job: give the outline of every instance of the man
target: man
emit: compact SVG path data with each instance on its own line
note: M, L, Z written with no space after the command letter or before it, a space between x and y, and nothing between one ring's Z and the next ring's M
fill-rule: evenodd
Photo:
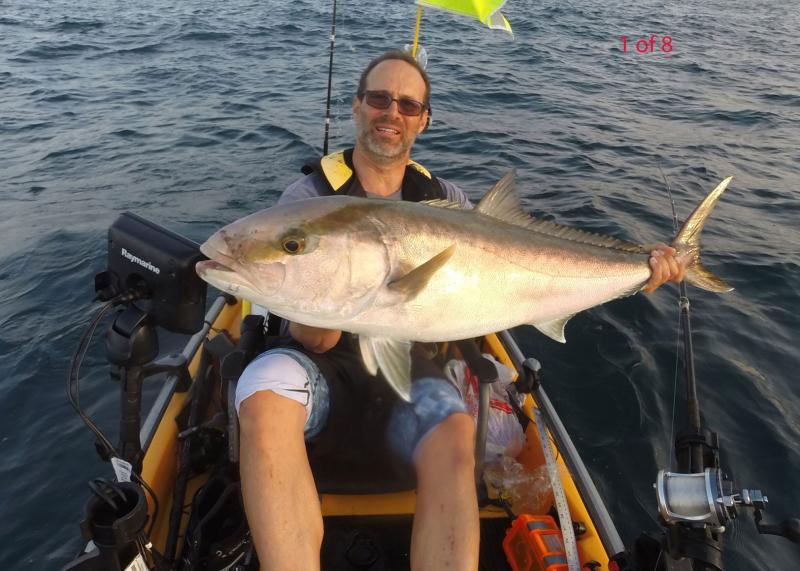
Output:
M290 570L318 570L323 527L320 506L305 447L305 439L316 437L337 418L336 392L353 388L327 365L328 356L348 351L342 332L289 323L288 330L296 346L269 351L254 361L241 376L236 397L241 429L241 469L243 497L253 537L263 569ZM388 444L412 461L417 475L417 507L412 532L411 569L476 569L478 564L479 520L474 478L474 424L456 390L439 374L417 375L411 390L411 404L395 399L390 431L394 440ZM436 179L409 159L413 141L428 125L430 88L427 76L412 57L402 52L390 52L372 61L363 73L351 108L358 132L354 150L325 157L315 172L287 188L279 201L336 193L410 200L445 197L466 207L470 204L462 192L448 182ZM654 272L647 288L650 292L668 279L682 280L682 271L665 245L654 251L650 262Z

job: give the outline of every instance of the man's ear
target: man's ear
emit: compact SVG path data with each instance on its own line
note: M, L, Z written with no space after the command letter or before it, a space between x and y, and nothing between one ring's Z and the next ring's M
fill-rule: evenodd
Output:
M356 96L354 96L351 107L352 109L353 114L356 114L361 104L361 100Z
M428 129L431 123L432 119L432 115L430 110L425 111L425 121L424 123L421 127L418 132L419 135Z

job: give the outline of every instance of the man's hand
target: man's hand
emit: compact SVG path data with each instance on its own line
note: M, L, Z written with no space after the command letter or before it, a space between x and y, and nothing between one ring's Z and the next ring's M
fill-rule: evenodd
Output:
M674 256L677 250L664 244L660 243L654 246L649 261L652 273L650 279L642 290L647 293L653 292L665 282L670 281L677 283L684 279L685 267L685 262L679 262Z
M341 336L342 332L338 330L327 329L304 325L294 322L289 322L289 332L292 337L303 345L305 349L317 353L323 353L334 347L338 342Z

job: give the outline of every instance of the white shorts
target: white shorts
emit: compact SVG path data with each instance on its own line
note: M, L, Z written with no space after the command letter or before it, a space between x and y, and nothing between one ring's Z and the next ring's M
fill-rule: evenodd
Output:
M329 389L327 383L314 362L300 351L284 348L268 350L256 358L249 364L241 375L236 388L235 403L237 414L243 401L257 392L268 390L297 402L306 408L306 420L304 432L306 439L316 436L323 428L327 419L330 406Z

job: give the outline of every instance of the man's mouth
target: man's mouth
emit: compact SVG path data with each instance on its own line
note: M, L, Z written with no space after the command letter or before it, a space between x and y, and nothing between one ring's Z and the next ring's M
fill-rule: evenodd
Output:
M392 137L396 137L400 135L400 131L396 128L390 126L384 125L379 125L375 127L377 132L384 136Z

